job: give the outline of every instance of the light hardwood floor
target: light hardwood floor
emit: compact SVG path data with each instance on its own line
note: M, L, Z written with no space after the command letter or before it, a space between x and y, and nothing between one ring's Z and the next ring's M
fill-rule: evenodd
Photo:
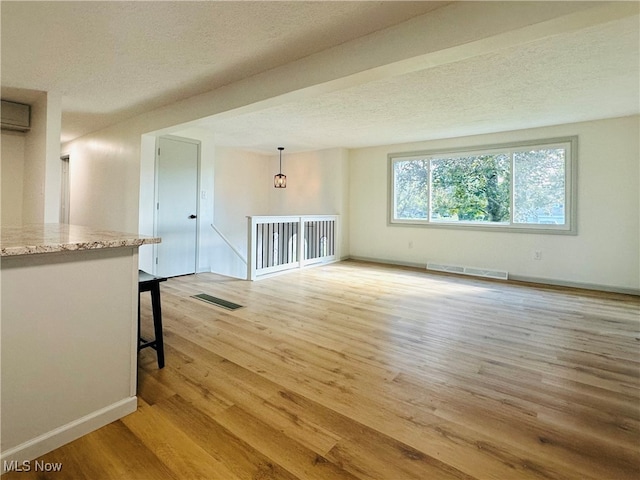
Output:
M485 479L640 479L640 297L428 274L424 271L356 262L343 262L250 283L206 273L173 279L162 285L167 367L158 371L152 350L140 354L139 411L40 458L47 462L62 462L62 472L43 475L11 472L2 479L54 478L59 479ZM245 306L230 312L189 297L204 292ZM143 321L150 321L149 300L143 297Z

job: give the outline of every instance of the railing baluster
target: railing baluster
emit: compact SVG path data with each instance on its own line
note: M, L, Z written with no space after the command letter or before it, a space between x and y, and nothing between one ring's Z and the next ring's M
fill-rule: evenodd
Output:
M286 242L285 229L285 223L280 223L279 234L279 264L285 264L285 250L284 246Z
M311 258L313 259L317 258L317 231L318 233L317 226L318 221L314 221L313 223L312 221L311 236Z
M256 269L262 268L264 267L263 263L262 246L263 240L262 229L262 225L256 225L256 231L258 239L256 246Z
M262 239L262 268L266 268L268 265L268 226L267 224L263 224Z
M267 265L270 267L274 265L274 261L273 248L274 240L273 236L274 232L274 223L270 223L268 227L269 235L268 255L269 260Z

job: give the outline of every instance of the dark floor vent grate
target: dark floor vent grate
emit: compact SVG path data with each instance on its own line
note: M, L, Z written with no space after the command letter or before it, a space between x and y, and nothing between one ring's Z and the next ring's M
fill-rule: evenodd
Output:
M203 294L199 294L192 296L192 297L206 302L215 305L222 307L229 310L235 310L243 306L223 299L221 299L207 294L201 293Z

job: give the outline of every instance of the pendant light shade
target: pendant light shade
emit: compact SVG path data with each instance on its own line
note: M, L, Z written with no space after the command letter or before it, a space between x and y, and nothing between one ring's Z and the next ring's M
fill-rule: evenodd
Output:
M274 178L274 187L277 188L286 188L286 175L282 175L282 152L284 149L284 147L278 147L278 149L280 153L280 169L279 174L275 175Z

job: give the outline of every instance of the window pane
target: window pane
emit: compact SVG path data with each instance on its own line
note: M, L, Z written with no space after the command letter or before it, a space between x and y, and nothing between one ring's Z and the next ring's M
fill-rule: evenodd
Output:
M431 222L510 222L510 156L503 153L463 157L431 159L432 175Z
M393 163L394 175L394 183L395 207L394 218L399 219L426 219L428 210L428 183L429 177L428 168L428 160L410 160L406 161L397 161Z
M565 159L566 153L564 148L556 148L554 149L543 149L514 153L514 223L539 224L565 224Z

